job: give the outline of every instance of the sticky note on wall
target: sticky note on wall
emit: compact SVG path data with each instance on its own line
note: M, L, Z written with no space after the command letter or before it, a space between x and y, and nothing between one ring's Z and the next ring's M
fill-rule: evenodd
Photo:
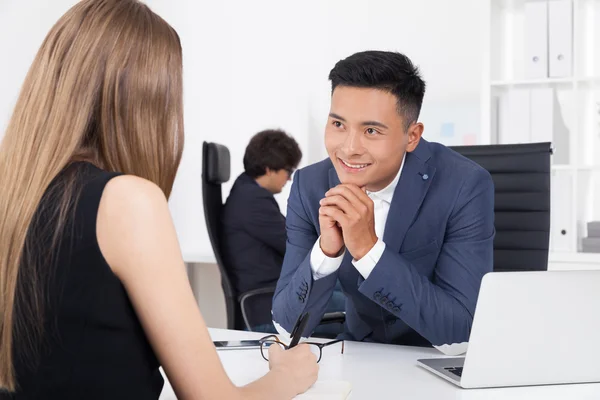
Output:
M455 133L455 127L454 123L448 122L441 124L441 137L448 138L454 137Z
M466 134L464 135L463 136L463 145L476 145L477 143L477 136L474 134Z

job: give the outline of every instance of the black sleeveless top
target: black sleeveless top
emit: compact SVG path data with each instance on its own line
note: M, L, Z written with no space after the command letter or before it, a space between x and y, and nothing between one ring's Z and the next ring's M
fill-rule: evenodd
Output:
M110 179L118 175L101 170L89 163L77 162L66 168L51 184L41 202L29 232L25 249L34 256L43 251L41 268L51 268L47 281L47 300L44 310L44 330L34 363L22 350L26 344L16 329L14 336L14 354L18 388L16 393L9 396L0 394L0 398L23 399L158 399L163 385L158 362L135 313L124 287L106 262L99 248L96 233L96 223L99 205L104 188ZM60 193L69 177L73 177L75 196L54 255L46 255L52 247L51 241L56 219L53 215L60 203ZM24 289L26 269L21 267L17 291Z

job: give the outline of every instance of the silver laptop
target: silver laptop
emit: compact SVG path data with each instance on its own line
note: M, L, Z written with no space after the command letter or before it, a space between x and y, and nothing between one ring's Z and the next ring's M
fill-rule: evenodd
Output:
M418 360L418 365L463 388L477 388L600 382L600 270L594 271L558 271L490 273L484 276L477 304L466 357L424 359Z

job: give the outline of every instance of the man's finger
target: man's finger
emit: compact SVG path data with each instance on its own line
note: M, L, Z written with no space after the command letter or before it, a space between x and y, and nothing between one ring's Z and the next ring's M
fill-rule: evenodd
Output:
M357 195L344 185L338 185L327 192L325 198L336 196L342 196L354 205L365 204Z
M372 201L366 192L366 186L361 188L355 185L351 184L342 184L341 186L348 189L362 201L367 203L372 202Z
M343 184L329 190L326 194L326 198L338 195L342 196L348 200L354 207L359 212L363 211L363 207L367 207L367 210L372 210L373 206L372 200L362 191L355 185Z
M339 223L334 219L328 216L321 214L319 214L319 219L321 227L330 228L337 226L339 227Z
M319 214L332 218L342 226L347 226L348 219L344 212L339 209L338 207L334 206L321 206L319 209Z
M340 195L332 195L332 196L324 198L320 201L320 206L336 206L340 209L347 215L352 216L356 216L358 213L358 211L353 204L349 201L344 196Z
M345 184L344 187L346 188L355 195L366 205L369 212L369 213L373 213L374 211L374 204L371 198L367 195L366 190L366 186L362 188L359 188L358 186L350 184Z

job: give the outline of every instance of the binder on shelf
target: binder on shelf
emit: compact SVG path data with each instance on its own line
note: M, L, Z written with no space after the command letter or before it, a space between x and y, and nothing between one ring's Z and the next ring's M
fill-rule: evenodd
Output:
M587 237L582 239L582 252L587 253L600 253L600 238L593 238Z
M570 137L571 133L563 117L563 113L562 106L558 99L557 92L553 89L552 98L552 110L553 114L551 115L552 121L552 141L554 150L553 157L553 164L567 164L571 163L570 148ZM563 100L572 105L575 104L575 99L571 94L566 101L563 94Z
M498 123L498 143L507 144L538 142L552 142L554 150L553 164L570 164L570 132L563 118L562 108L559 102L556 90L552 88L536 88L530 89L518 88L509 90L500 98L499 114L497 118L493 115L495 111L495 101L492 99L492 113L491 122L492 134L495 134L494 127Z
M572 76L573 72L573 5L572 0L548 0L548 44L549 52L548 56L549 62L549 76L554 78Z
M554 142L554 90L551 88L536 88L531 90L531 142Z
M599 158L600 150L600 86L590 94L589 103L586 98L584 106L590 113L590 119L586 121L584 126L591 131L585 140L585 144L588 156L587 164L595 165L596 166L600 165L600 156ZM600 196L600 173L596 173L595 179L599 180L598 187L598 196ZM600 197L594 199L600 208Z
M530 89L514 89L509 91L502 97L500 111L501 109L500 122L500 144L506 144L526 143L530 142Z
M599 238L600 240L600 221L592 221L587 223L587 236L590 238Z
M594 93L593 105L594 121L594 131L595 135L593 135L597 138L600 138L600 89L596 89ZM600 53L600 48L599 51Z
M574 188L572 171L566 170L553 170L551 177L551 203L550 246L552 251L557 252L576 252L576 233L574 230L573 215L572 211L574 206L572 195Z
M524 59L525 65L524 71L527 78L534 79L548 78L548 4L545 0L544 1L525 2L524 22L525 24L525 43L524 47L525 51Z
M501 97L496 95L491 97L490 123L491 143L501 143L500 138L501 138L500 133L500 121L501 109L500 111Z
M530 142L550 142L553 144L554 154L551 161L555 164L569 164L570 158L570 132L564 121L557 95L555 90L551 88L536 88L531 90L530 103L531 114L530 137Z

